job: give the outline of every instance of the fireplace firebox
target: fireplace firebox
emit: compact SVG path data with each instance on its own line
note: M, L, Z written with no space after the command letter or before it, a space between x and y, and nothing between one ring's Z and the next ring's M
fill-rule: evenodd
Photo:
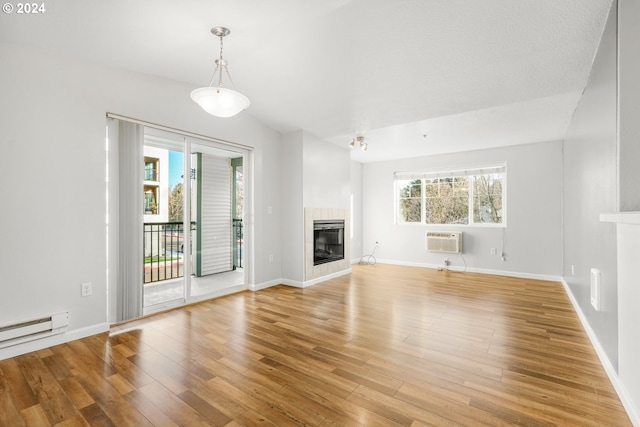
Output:
M314 265L318 265L344 259L344 236L345 220L313 220L314 232Z

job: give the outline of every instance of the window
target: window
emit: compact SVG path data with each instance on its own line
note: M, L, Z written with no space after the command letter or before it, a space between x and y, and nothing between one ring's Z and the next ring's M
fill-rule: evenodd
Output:
M144 213L147 215L158 215L158 202L157 204L158 196L158 187L148 186L144 186Z
M399 205L399 216L400 222L421 222L422 190L422 183L420 179L415 180L410 180L396 181L398 191Z
M506 165L493 165L493 166L444 171L406 172L396 172L395 179L396 199L396 223L491 225L505 225L505 203L503 190L506 184Z
M159 159L152 158L148 157L145 157L144 180L149 181L159 181L159 174L158 167Z

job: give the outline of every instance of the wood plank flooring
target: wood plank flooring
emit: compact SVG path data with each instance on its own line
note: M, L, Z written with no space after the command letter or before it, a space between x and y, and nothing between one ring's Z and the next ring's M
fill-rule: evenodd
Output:
M560 283L376 264L372 266L355 265L353 273L304 289L279 286L253 293L243 292L117 326L112 331L0 362L0 426L10 426L322 426L627 426L631 425Z

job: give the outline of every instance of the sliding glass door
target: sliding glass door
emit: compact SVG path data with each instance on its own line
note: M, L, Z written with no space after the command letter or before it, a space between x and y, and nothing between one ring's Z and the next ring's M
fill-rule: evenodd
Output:
M184 154L185 138L176 134L151 128L145 126L144 155L144 202L143 239L144 263L143 286L143 306L145 311L155 308L159 308L172 303L185 303L185 253L184 249L185 233L190 233L190 227L185 227L185 213L183 197L185 159Z
M252 151L242 147L109 114L107 125L108 188L107 203L109 318L111 322L125 321L146 314L200 300L247 289L250 228L245 226L245 213L250 211L250 188L246 185Z
M240 153L202 141L194 140L190 143L192 172L190 194L192 219L196 225L193 235L192 246L192 277L189 296L194 297L219 292L226 288L244 285L245 279L242 258L238 258L238 247L243 245L242 235L237 230L242 227L242 219L235 216L238 204L242 205L242 199L238 199L237 194L234 190L238 187L233 165L237 158L243 159Z
M145 313L224 293L231 288L242 288L246 284L242 258L243 234L239 231L242 227L243 200L237 198L237 188L243 186L236 177L237 163L241 164L245 153L234 150L217 143L152 128L145 128L144 161L145 178L144 183L144 281L143 304Z

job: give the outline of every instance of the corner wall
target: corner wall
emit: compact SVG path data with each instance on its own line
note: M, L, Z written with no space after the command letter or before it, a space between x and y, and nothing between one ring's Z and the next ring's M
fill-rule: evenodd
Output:
M283 136L282 173L281 189L283 194L281 204L283 226L281 239L283 248L282 259L282 281L293 286L305 286L305 281L310 281L305 276L305 209L314 208L349 209L351 190L351 164L349 151L331 144L303 131L296 131ZM344 258L350 258L348 252Z
M618 29L619 55L618 59L619 105L619 157L620 211L640 211L640 168L638 164L640 157L640 122L639 118L640 82L640 30L638 24L640 17L640 3L636 0L618 0L619 7L618 22Z
M630 210L640 210L640 169L637 164L640 153L640 106L640 60L637 55L640 48L640 30L637 24L640 14L640 5L635 0L618 0L613 3L583 96L570 124L564 144L564 232L565 236L563 277L583 322L634 425L640 426L640 378L638 374L640 313L637 309L638 299L637 263L638 259L638 213ZM597 268L602 272L600 310L595 310L591 304L590 268Z
M564 251L563 277L614 368L618 367L618 347L617 264L616 231L614 224L600 222L599 217L602 212L612 212L617 210L617 77L616 11L614 7L608 19L586 88L569 126L564 143L563 217ZM601 299L602 310L598 313L590 304L590 268L597 268L602 272Z
M618 0L618 55L619 137L620 211L634 210L640 212L640 25L640 2L636 0ZM619 371L620 379L627 392L635 425L640 427L640 370L638 364L640 357L640 312L637 307L640 302L640 284L638 278L638 261L640 257L640 233L637 225L625 226L618 225L618 276L619 328L618 332L619 344ZM635 219L640 217L636 211Z
M283 248L282 259L282 277L300 283L304 280L304 237L303 185L303 131L297 131L285 135L283 139L283 151L281 159L282 181L282 196L281 206L283 226L281 239Z

